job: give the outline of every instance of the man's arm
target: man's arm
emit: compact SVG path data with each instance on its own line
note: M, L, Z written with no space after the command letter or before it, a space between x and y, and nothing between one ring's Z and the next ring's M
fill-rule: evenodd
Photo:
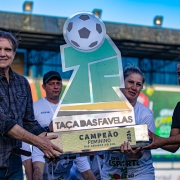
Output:
M39 161L35 161L37 162L33 162L33 180L43 180L44 165L44 163Z
M31 159L26 159L26 160L22 162L25 169L25 174L26 172L27 178L29 180L33 180L33 174L32 161Z
M96 180L96 179L91 169L87 170L83 172L81 172L82 176L83 176L84 180Z
M174 141L178 142L174 144L173 142L173 145L167 145L162 147L162 149L164 149L168 151L173 152L173 153L177 151L180 145L180 141L178 140L180 137L180 136L177 135L180 135L180 125L179 127L180 118L179 114L180 110L180 102L178 102L174 110L172 118L172 123L171 128L170 137L173 137L174 135L173 141Z
M180 145L180 139L179 141L179 144L170 145L166 145L160 148L162 148L163 149L171 152L174 153L178 150ZM176 128L173 128L172 130L171 128L170 137L175 136L180 135L180 131L180 129ZM179 136L179 140L180 138L180 136Z
M87 156L83 156L81 157L77 157L74 161L76 165L78 170L80 171L82 175L85 180L94 180L96 179L91 169Z
M163 149L174 153L175 152L178 150L180 143L180 128L179 126L180 118L179 114L180 110L180 102L178 102L174 110L172 118L172 122L170 135L170 139L166 140L169 141L169 144L166 145L161 147ZM172 143L173 145L170 144ZM170 142L171 141L173 142Z
M44 167L45 163L44 154L39 148L35 147L33 147L32 154L33 170L33 180L43 180Z
M152 143L147 146L143 147L143 149L151 149L164 148L164 149L169 151L174 152L175 149L176 151L177 145L179 148L180 140L180 134L177 134L173 136L166 138L163 138L156 135L150 131L148 133L150 138L152 141ZM173 133L177 133L179 131L175 130L172 134L173 135Z
M33 174L32 161L31 156L29 156L21 155L22 163L24 167L25 171L25 173L27 177L28 180L33 180ZM21 149L26 151L31 152L31 149L30 144L28 144L24 142L22 142L22 147Z
M54 149L55 150L61 153L63 152L60 148L53 144L53 143L49 140L54 139L58 137L56 135L46 136L46 132L42 133L38 136L32 134L27 131L16 124L7 132L7 135L11 137L28 143L38 147L40 149L41 149L48 158L52 158L59 157L59 154L55 153Z

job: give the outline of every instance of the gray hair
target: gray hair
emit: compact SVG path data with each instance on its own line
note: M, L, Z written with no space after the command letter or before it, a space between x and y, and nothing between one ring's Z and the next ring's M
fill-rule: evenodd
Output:
M19 39L18 39L11 33L6 31L0 30L0 38L4 38L10 41L12 44L13 51L16 52L19 44Z

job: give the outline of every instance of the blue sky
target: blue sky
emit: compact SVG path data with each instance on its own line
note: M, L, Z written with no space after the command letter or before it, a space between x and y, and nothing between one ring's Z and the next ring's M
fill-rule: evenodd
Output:
M63 17L68 17L72 14L79 11L91 11L96 8L98 9L102 9L102 15L101 19L104 21L110 21L114 22L132 24L149 26L153 26L153 20L156 15L163 15L163 28L167 28L180 29L180 0L28 0L34 2L33 14L54 16ZM25 0L0 0L0 11L5 11L23 13L22 6Z

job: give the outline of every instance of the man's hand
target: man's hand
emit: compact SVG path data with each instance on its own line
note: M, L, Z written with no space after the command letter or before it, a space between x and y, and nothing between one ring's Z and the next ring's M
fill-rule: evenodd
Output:
M152 139L152 143L147 146L143 147L143 149L156 149L164 146L165 144L165 138L162 138L156 135L149 130L148 129L148 134L151 141Z
M42 151L44 152L45 156L47 156L49 159L54 158L59 158L59 153L63 153L62 149L61 149L55 145L49 140L54 139L55 139L59 136L56 135L46 136L47 133L45 132L42 133L37 136L33 134L30 133L18 125L16 125L7 132L7 135L15 139L21 140L22 141L33 145L37 147ZM58 153L54 152L56 151L60 152Z
M122 154L123 153L127 158L136 160L141 158L143 153L141 152L141 148L132 149L130 145L130 143L125 141L122 145L121 143L120 149Z
M36 145L40 150L44 152L45 156L50 159L53 158L53 159L55 158L59 158L59 154L54 151L57 151L60 153L63 153L62 149L61 149L55 145L49 140L54 139L55 139L59 136L55 135L47 136L44 136L45 134L43 133L38 136L39 137L38 144Z

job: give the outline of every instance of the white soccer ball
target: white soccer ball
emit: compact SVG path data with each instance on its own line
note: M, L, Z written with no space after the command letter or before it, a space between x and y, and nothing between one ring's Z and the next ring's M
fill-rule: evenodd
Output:
M71 45L72 46L76 49L82 51L91 51L95 50L101 46L104 41L104 39L106 32L105 26L101 19L100 19L92 13L88 12L80 12L75 14L74 14L67 19L64 26L63 32L66 43Z

